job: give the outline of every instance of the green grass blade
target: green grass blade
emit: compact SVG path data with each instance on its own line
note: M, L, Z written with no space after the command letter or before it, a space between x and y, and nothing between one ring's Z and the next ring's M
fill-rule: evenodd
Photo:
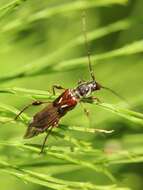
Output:
M69 3L65 3L57 6L47 8L47 9L40 11L30 15L26 20L26 22L24 18L14 19L16 20L14 20L2 27L2 31L5 32L7 32L11 30L18 29L24 26L25 25L32 23L30 22L38 21L38 20L52 17L57 14L62 14L66 12L73 11L77 11L85 9L87 9L95 7L101 7L119 4L120 5L126 5L128 2L128 0L109 0L91 1L93 2L86 0L82 0L84 1L78 0L80 1L73 1ZM11 3L14 7L15 3L16 2L12 2L14 3ZM22 2L20 0L18 1ZM22 21L24 20L25 22Z
M132 122L140 125L141 127L143 124L143 114L138 112L133 111L128 109L122 108L116 105L106 104L108 103L103 103L98 105L100 106L104 109L108 110L120 116L125 118L126 119L127 119Z
M114 50L104 53L98 54L100 55L95 55L91 56L91 58L95 65L96 64L97 64L99 60L104 60L113 58L121 56L126 56L133 55L138 53L142 53L143 51L143 40L139 40L139 41L134 42L130 44L124 46L118 49ZM87 64L87 57L81 57L83 58L78 58L70 60L60 62L55 68L52 68L57 71L65 70L69 70L74 67L78 67L80 65Z
M117 105L115 105L104 103L98 104L94 103L95 105L99 105L102 108L110 111L127 119L137 124L143 125L143 114L138 112L121 107ZM50 93L46 91L36 90L32 89L16 88L1 88L0 91L0 93L8 93L21 96L22 97L26 96L27 97L38 99L39 97L44 98L51 101L55 99L53 98L56 98L56 96L50 95ZM15 114L16 114L20 111L15 108L11 106L4 104L0 103L0 109L4 110L2 111L7 111L12 113ZM26 122L29 118L25 115L22 115L22 119L24 117L26 120ZM77 129L80 130L82 129ZM91 130L92 132L92 129Z
M81 36L78 36L69 42L49 55L47 55L38 60L24 66L10 73L0 77L0 82L5 82L14 79L16 79L30 76L35 75L42 74L40 73L48 67L49 67L52 69L53 66L54 68L53 61L62 55L69 49L75 47L75 46L84 44L84 40L83 35L79 35ZM95 30L90 32L87 34L89 39L89 41L101 38L108 34L122 30L126 30L130 26L130 22L127 20L122 20L112 24ZM57 67L53 69L59 69L67 64L74 63L74 66L78 61L79 60L80 62L80 59L75 59L75 61L68 61L60 63L56 63ZM98 55L101 57L102 57L102 55ZM105 56L104 53L103 56Z
M2 18L15 9L27 0L14 0L10 2L1 7L0 8L0 20Z

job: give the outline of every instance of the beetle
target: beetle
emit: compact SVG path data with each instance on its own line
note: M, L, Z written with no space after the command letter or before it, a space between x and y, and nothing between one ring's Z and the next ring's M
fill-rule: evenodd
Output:
M31 138L40 134L44 132L48 132L47 133L41 148L41 153L42 153L46 142L48 137L51 133L52 129L58 127L59 122L62 117L77 106L80 102L92 102L96 100L99 102L101 101L96 97L92 96L92 93L103 88L110 91L121 98L116 92L109 88L103 86L96 81L91 62L90 54L88 44L86 32L86 27L85 12L83 12L82 19L83 32L84 36L87 53L89 72L90 72L91 80L89 81L79 81L77 86L75 88L71 89L66 89L60 86L54 85L53 88L53 92L55 95L55 89L59 89L63 90L63 94L62 92L54 101L49 103L46 107L34 115L32 120L29 124L25 134L23 138ZM36 101L35 101L22 109L19 113L15 118L16 119L20 116L23 111L24 111L32 105L40 105L48 102ZM86 109L85 112L87 113Z

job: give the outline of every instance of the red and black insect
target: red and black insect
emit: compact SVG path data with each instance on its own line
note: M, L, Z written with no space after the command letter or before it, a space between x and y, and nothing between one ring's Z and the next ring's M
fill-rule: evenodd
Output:
M46 132L48 132L47 133L42 146L41 151L42 152L47 139L53 128L58 127L59 121L61 117L62 117L68 112L74 108L78 103L83 102L91 102L96 100L99 101L97 97L95 97L91 96L92 93L103 88L109 90L113 93L118 96L118 94L112 90L108 88L103 86L96 81L91 64L89 49L87 39L85 25L86 27L85 18L85 13L83 13L82 24L83 22L83 30L85 41L87 51L89 68L91 79L90 81L82 81L78 82L78 86L73 89L66 89L60 86L58 86L54 85L53 90L54 94L55 92L55 88L64 90L64 92L52 102L50 103L43 109L39 112L35 114L27 129L26 134L25 132L24 138L31 138L41 133ZM16 117L16 119L19 117L22 112L26 110L29 106L34 105L40 105L47 102L36 101L31 104L25 107Z

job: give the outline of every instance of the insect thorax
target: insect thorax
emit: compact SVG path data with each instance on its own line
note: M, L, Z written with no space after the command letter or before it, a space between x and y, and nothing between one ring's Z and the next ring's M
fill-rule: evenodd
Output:
M81 83L78 87L77 85L77 88L74 89L75 96L80 99L83 98L87 97L93 92L97 90L100 90L101 86L95 81L90 81L92 82L85 82Z

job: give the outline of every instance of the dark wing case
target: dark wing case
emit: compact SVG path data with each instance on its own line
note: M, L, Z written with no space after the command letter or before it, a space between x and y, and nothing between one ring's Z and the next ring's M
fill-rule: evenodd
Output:
M60 117L59 113L58 112L58 108L53 105L53 103L50 104L42 110L36 114L34 115L33 120L29 125L26 132L24 136L24 138L31 138L39 134L40 133L42 133L51 126L56 126L58 124Z

